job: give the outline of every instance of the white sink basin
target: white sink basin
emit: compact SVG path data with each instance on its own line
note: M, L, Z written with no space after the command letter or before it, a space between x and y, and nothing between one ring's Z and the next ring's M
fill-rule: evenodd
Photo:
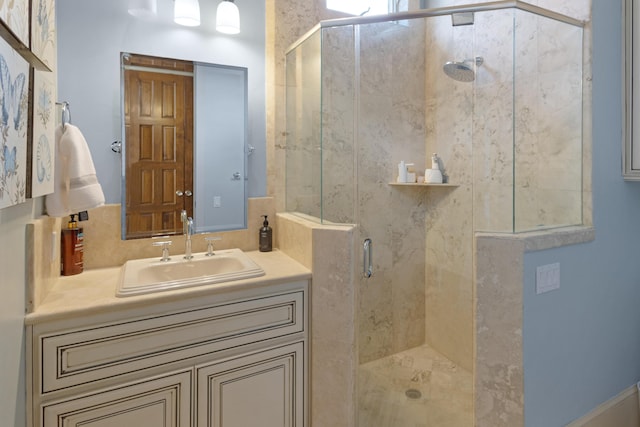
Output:
M203 253L196 253L191 260L185 260L182 255L172 256L170 261L161 262L159 258L150 258L127 261L121 269L116 296L122 297L197 286L213 284L261 276L265 274L263 270L243 252L239 249L219 250L212 256L207 256Z

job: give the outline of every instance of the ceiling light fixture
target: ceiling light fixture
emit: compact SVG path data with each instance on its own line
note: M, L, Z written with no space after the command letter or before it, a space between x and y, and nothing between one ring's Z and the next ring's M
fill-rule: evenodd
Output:
M157 0L129 0L128 13L136 17L141 18L152 18L156 16L157 12Z
M181 25L186 26L200 26L200 9L198 0L175 0L174 11L174 22Z
M240 31L240 26L239 11L233 0L224 0L217 6L216 19L216 31L227 34L238 34Z

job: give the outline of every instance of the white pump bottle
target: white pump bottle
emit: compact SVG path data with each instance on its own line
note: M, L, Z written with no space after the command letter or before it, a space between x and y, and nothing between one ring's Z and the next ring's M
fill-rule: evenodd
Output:
M398 165L398 175L397 182L400 183L406 183L407 181L407 168L405 163L402 159Z
M431 159L432 163L431 169L425 169L425 183L432 184L443 184L443 176L439 166L439 159L437 153L434 153Z

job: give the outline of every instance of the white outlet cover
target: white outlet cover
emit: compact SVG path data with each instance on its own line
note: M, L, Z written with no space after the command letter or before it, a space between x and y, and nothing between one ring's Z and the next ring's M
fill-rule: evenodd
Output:
M560 288L560 263L554 263L537 267L536 272L536 293L540 294L555 290Z

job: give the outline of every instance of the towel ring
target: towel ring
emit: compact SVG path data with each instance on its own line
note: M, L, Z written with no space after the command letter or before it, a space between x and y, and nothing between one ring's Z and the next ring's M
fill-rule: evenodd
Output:
M117 140L111 143L111 150L115 153L116 153L120 154L122 151L122 142Z
M65 101L61 102L56 102L56 105L62 105L61 118L62 127L65 128L67 123L71 123L71 119L70 106L69 102ZM66 116L65 118L65 114L66 112Z

